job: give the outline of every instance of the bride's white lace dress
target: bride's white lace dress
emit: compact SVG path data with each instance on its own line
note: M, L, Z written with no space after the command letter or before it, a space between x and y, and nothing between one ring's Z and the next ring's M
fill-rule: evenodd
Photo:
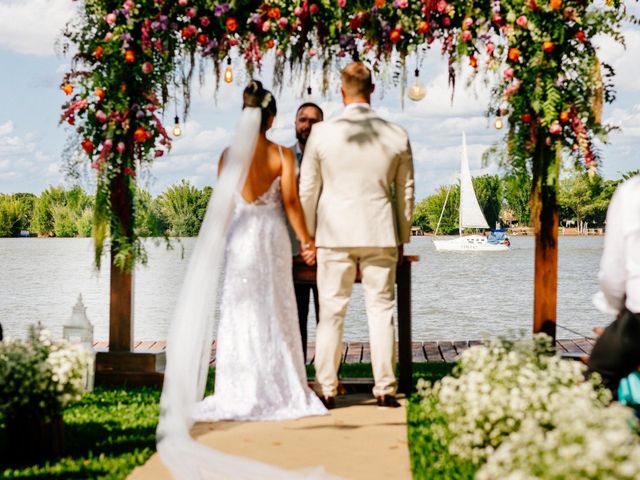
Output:
M292 276L292 258L290 240L281 203L280 182L278 177L266 192L254 202L248 203L237 192L235 209L227 240L225 256L225 272L222 291L217 339L215 393L196 405L194 420L279 420L326 414L326 409L308 386L302 352Z

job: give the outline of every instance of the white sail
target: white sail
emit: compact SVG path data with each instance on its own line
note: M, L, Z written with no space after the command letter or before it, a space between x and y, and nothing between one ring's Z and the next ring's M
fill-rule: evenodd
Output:
M461 164L460 193L460 230L467 228L490 228L479 205L474 189L470 172L466 144L466 136L463 132L463 144Z

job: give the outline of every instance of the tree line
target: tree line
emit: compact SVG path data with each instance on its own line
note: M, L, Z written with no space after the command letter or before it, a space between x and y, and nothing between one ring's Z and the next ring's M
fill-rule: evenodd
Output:
M30 193L0 194L0 237L16 237L23 232L46 237L87 237L92 235L94 197L79 186L68 188L52 185L38 196ZM154 198L148 191L140 189L136 196L136 226L140 236L154 237L167 236L196 236L199 230L213 189L209 187L199 189L185 179ZM605 180L602 176L576 172L562 178L560 182L559 197L561 224L575 226L581 231L587 226L598 227L604 224L607 207L615 189L620 182L640 172L632 171L624 174L617 180ZM504 175L483 175L473 179L474 188L480 205L490 226L501 225L530 226L529 193L531 189L531 178L525 173ZM444 185L417 204L412 223L426 232L435 231L448 192L447 206L442 214L439 231L445 235L458 232L460 185Z
M61 186L51 186L38 196L30 193L0 194L0 237L17 237L23 232L44 237L91 237L93 226L93 208L96 198L79 186L68 188ZM208 202L213 190L211 187L197 188L188 181L182 180L154 198L147 190L138 190L136 197L136 228L141 236L155 237L166 236L197 236Z
M560 180L559 190L560 224L575 226L581 231L589 227L600 227L604 225L608 205L617 186L623 181L640 173L640 169L622 174L620 179L606 180L600 174L590 175L585 172L573 172ZM473 178L475 192L488 224L492 227L498 223L503 226L531 226L531 215L529 201L532 180L527 172L502 175L485 175ZM416 207L412 223L425 232L434 232L440 219L439 233L453 234L458 232L459 220L460 185L443 185L433 194L423 199ZM446 207L443 211L446 198Z

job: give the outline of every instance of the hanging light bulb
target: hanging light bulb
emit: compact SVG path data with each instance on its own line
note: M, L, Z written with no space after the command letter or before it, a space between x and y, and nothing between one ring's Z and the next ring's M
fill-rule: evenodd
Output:
M427 92L425 87L422 83L419 78L419 70L416 68L415 73L414 81L408 90L407 95L409 99L416 102L421 100L425 98Z
M502 129L504 125L504 121L502 117L504 113L502 109L498 109L496 113L497 113L497 116L494 125L494 127L498 130Z
M174 121L173 135L176 137L179 137L182 133L181 127L179 123L179 118L176 114Z
M313 87L309 86L307 88L307 93L309 96L312 95L312 88Z
M233 72L231 66L231 59L227 57L227 66L224 73L224 81L227 83L232 83L233 79Z

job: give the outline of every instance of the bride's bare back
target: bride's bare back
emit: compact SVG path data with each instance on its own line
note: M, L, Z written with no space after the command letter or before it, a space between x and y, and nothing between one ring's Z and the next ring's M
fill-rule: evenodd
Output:
M253 203L271 187L276 178L282 175L283 165L283 161L278 146L270 142L259 142L253 157L242 192L242 196L245 201L249 203Z

